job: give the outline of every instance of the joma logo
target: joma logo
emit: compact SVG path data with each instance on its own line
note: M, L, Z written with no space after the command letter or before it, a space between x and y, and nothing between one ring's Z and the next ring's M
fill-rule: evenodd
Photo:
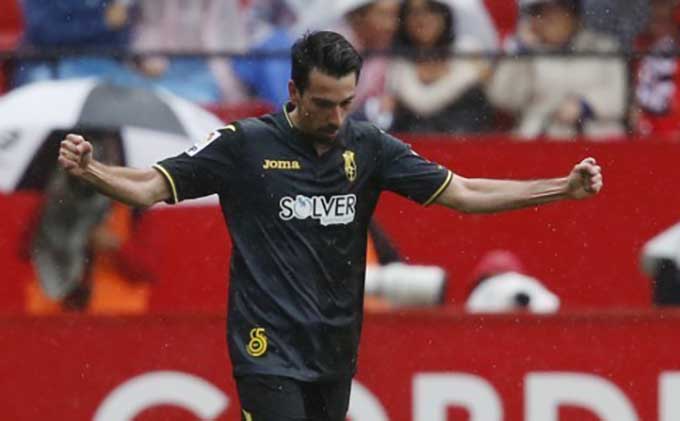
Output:
M301 166L298 161L282 160L271 160L265 159L262 168L268 170L268 169L289 170L300 170Z

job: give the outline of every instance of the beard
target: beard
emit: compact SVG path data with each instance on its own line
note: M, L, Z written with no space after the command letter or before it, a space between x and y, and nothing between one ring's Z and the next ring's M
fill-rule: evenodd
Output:
M327 145L333 144L336 140L337 134L340 127L334 126L327 126L322 128L321 128L316 131L314 137L317 142Z

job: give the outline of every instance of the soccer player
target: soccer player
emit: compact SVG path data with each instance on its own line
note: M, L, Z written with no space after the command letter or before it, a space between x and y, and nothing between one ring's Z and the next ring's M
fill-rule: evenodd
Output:
M148 207L161 200L172 203L217 193L233 243L228 310L228 344L244 420L344 420L348 407L351 379L355 372L362 319L363 290L368 224L382 190L390 190L424 205L437 204L468 213L485 213L537 205L564 199L582 199L596 195L604 185L600 168L591 157L575 165L567 177L530 181L467 179L414 153L407 145L369 124L347 119L363 59L343 37L330 31L307 33L292 46L292 77L288 85L290 101L281 112L231 123L178 156L163 160L148 170L108 166L92 159L92 145L80 136L70 133L61 144L58 161L69 174L86 180L103 193L133 206Z

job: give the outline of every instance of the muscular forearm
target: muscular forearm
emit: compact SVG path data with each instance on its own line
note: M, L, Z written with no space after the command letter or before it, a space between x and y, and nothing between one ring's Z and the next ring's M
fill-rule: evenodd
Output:
M100 192L117 200L134 207L148 207L159 201L169 198L169 192L161 175L152 169L137 169L122 167L109 166L96 161L91 161L81 178L91 184Z
M453 181L451 186L442 194L437 203L468 213L488 213L530 207L568 198L568 181L567 177L542 180L522 181L481 179L465 179L459 177Z

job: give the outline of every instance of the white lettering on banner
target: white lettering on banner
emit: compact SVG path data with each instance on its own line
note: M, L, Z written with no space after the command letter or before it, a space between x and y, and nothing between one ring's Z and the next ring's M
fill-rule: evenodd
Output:
M624 393L614 384L600 377L588 374L578 373L544 372L546 373L528 374L525 380L525 411L526 421L559 421L559 405L577 406L591 411L603 421L637 421L638 417L633 406Z
M131 420L145 410L155 406L164 405L176 406L189 410L202 420L213 420L223 413L228 406L229 400L222 392L211 383L192 375L180 372L168 371L158 371L141 375L133 378L120 385L111 392L100 405L95 414L94 421L118 421Z
M170 371L159 371L144 374L130 379L113 390L100 405L94 416L94 421L118 421L131 420L144 411L153 407L163 405L177 406L189 410L202 420L214 420L225 412L230 400L213 384L201 378L186 373ZM638 421L638 416L635 409L625 394L614 384L598 376L585 373L539 372L527 374L525 378L525 421L558 421L560 405L576 406L593 412L602 421ZM443 421L447 419L447 408L457 406L466 409L470 415L470 421L499 421L505 418L502 400L493 386L482 377L464 373L416 373L413 378L413 421ZM373 392L355 380L352 385L348 417L354 421L389 421L386 409ZM676 421L680 419L680 371L662 372L659 378L659 421Z
M672 372L665 372L660 375L659 382L659 421L675 421L680 420L680 371L674 371Z
M284 197L280 200L280 209L279 216L282 220L287 221L293 218L303 220L311 217L320 221L323 226L338 224L347 224L353 221L356 213L356 195L352 194L345 195L337 195L329 197L321 196L306 197L308 196L298 195L294 198L288 196Z
M347 417L353 421L389 421L385 410L376 396L372 392L357 381L353 379L348 414L347 412Z
M447 421L447 408L454 406L464 408L469 412L470 421L503 421L503 411L501 400L493 386L484 379L478 376L461 373L429 373L415 375L413 383L413 397L414 401L413 416L413 421Z

